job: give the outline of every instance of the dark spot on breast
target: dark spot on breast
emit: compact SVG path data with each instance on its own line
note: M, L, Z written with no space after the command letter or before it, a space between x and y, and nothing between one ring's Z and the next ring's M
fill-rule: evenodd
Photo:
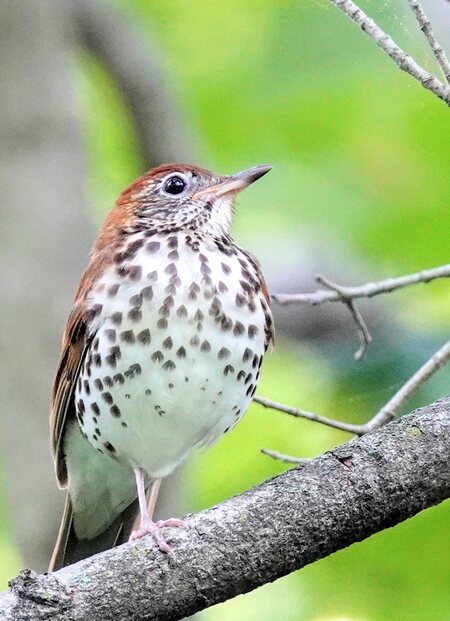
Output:
M129 371L134 375L140 375L142 371L141 365L139 363L135 363L131 365L130 364Z
M223 331L228 331L232 329L233 324L232 320L228 317L224 316L222 319L220 326Z
M77 403L77 406L80 413L84 413L85 411L85 405L83 399L79 399Z
M252 377L252 373L248 373L248 375L247 375L244 383L247 384L251 381Z
M162 366L163 369L166 370L172 370L176 368L176 366L174 362L170 360L167 360Z
M239 308L243 307L246 303L246 297L239 293L237 294L236 295L235 302L237 307Z
M254 354L254 353L251 349L247 348L246 348L244 352L242 360L243 362L247 362Z
M254 393L254 389L256 389L256 386L253 386L253 384L250 384L246 392L246 396L249 396Z
M113 385L113 381L110 376L105 376L103 379L104 384L108 387L112 387Z
M147 279L153 282L156 282L158 279L158 274L156 270L154 270L147 275Z
M197 321L201 321L204 319L204 315L202 311L199 309L198 308L194 316L194 320Z
M162 344L163 348L167 349L171 349L173 345L173 342L171 337L169 336L164 340Z
M252 324L248 326L248 335L250 339L254 338L257 333L258 333L258 327Z
M231 272L231 268L226 264L222 262L221 265L223 272L227 275L229 275Z
M116 272L117 274L120 278L124 278L128 275L129 271L129 268L130 267L121 265L116 268Z
M87 395L89 396L90 394L90 387L89 382L88 380L84 380L83 385L84 383L84 389Z
M122 313L120 312L114 312L111 316L111 320L116 326L120 326L122 321Z
M177 357L181 358L185 358L186 356L186 351L184 347L182 346L177 350L176 355Z
M110 298L111 298L115 297L120 287L120 284L113 284L115 285L111 285L107 290L107 293Z
M139 293L130 297L129 300L130 305L133 306L140 307L142 304L142 297L140 293Z
M221 293L225 293L228 292L228 288L226 284L222 281L219 281L218 286L218 288Z
M112 395L108 392L103 392L102 395L102 397L104 400L108 405L112 405L113 404L113 400Z
M146 389L145 391L145 395L148 396L150 396L152 392L151 389Z
M125 382L123 375L120 373L118 373L113 376L113 378L114 382L120 385L124 384L124 380Z
M97 353L93 356L93 361L96 367L100 367L102 362L101 354Z
M116 405L112 405L110 409L110 412L113 417L120 418L121 414L120 410Z
M139 322L142 318L142 313L139 307L133 307L128 313L128 317L131 321L135 322Z
M233 331L233 334L236 336L240 336L245 332L245 328L243 324L239 321L236 321Z
M120 335L120 337L122 341L127 343L132 344L135 342L135 336L133 331L131 330L126 330L128 331L123 331Z
M110 452L114 453L116 449L115 448L110 442L105 442L103 446L106 447L104 448Z
M224 347L220 349L218 353L218 359L225 359L229 357L231 353L229 349Z
M116 358L113 354L111 354L105 357L105 362L110 366L113 368L115 368L117 363Z
M138 265L134 265L130 267L129 272L129 278L134 281L138 281L141 277L142 273L142 267Z
M149 285L141 290L141 297L148 301L152 300L153 296L153 287Z
M98 378L94 380L94 384L96 388L100 391L104 390L103 389L103 384L100 378Z
M167 240L167 244L169 248L173 249L178 247L178 240L177 236L170 236Z
M168 386L169 389L173 389L174 388L174 384L173 383L169 383Z
M174 261L176 262L179 258L179 256L177 250L171 250L173 251L169 252L168 257L169 260Z
M95 434L99 437L101 437L101 433L98 427L96 427L94 431L95 431Z
M186 307L183 305L182 305L177 309L176 313L178 317L183 318L187 317L188 313Z
M167 319L165 318L160 318L157 323L157 327L161 329L166 329L168 325Z
M122 423L121 421L121 425L123 428L127 428L127 423L123 421Z
M224 369L223 373L226 377L229 373L234 373L235 368L231 365L226 365Z
M142 331L137 335L137 339L140 344L145 345L149 344L151 341L151 337L150 330L147 328Z
M175 263L172 262L167 265L164 271L165 273L169 275L173 275L177 274L177 269Z
M206 340L205 339L202 343L200 348L202 352L208 352L211 350L211 346L209 342Z
M246 372L242 370L237 374L236 380L237 379L238 382L242 380L246 375Z
M160 242L154 241L149 241L146 246L146 250L151 254L153 254L157 252L160 248Z
M159 351L154 352L151 357L151 360L155 362L161 362L164 358L164 357L161 351L157 350Z

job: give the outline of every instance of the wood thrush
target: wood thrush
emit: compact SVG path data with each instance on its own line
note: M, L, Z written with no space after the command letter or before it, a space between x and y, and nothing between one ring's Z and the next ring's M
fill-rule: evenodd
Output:
M212 444L237 424L247 410L256 389L264 353L273 338L273 326L267 290L257 260L235 244L229 233L235 195L268 172L270 166L258 166L231 176L220 176L195 166L172 164L152 169L120 194L114 209L108 215L93 248L89 264L81 280L64 333L62 351L54 383L51 416L51 431L58 483L68 490L65 512L51 565L52 570L126 541L151 533L162 551L171 552L160 529L183 524L177 518L153 523L147 507L147 495L152 483L171 473L195 448ZM131 533L138 510L140 514L140 527Z

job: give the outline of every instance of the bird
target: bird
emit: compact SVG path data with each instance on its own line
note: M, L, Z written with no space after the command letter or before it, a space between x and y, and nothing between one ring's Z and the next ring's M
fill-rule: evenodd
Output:
M196 449L210 446L238 424L250 405L258 383L264 355L275 338L268 291L258 260L236 244L230 232L236 195L272 169L262 164L232 175L218 175L197 166L174 163L151 169L122 192L105 220L91 252L89 264L82 276L63 335L62 348L53 386L50 419L52 449L58 485L67 491L65 509L50 566L52 571L125 542L151 534L161 551L174 555L162 529L184 525L177 517L154 522L151 515L161 479L167 476Z

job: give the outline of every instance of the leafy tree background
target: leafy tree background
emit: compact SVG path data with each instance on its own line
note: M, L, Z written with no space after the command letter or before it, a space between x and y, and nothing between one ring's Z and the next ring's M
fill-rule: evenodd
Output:
M232 172L257 163L273 163L274 171L242 197L236 213L235 236L241 244L254 250L266 268L272 289L294 281L309 257L334 271L326 274L348 284L407 273L448 262L450 110L397 68L326 0L212 0L207 3L196 0L115 0L114 4L159 51L201 163L214 170ZM449 502L266 587L204 612L200 618L227 621L236 618L289 621L376 620L414 621L446 619L450 612L448 597L448 526ZM450 323L450 289L446 281L401 292L379 302L369 321L376 340L363 363L352 360L357 338L352 328L331 337L325 330L297 340L279 337L275 354L267 358L259 393L300 407L363 423L446 337ZM304 421L297 421L254 405L238 428L209 451L195 456L183 473L182 486L186 512L207 507L286 468L258 453L263 446L302 456L314 456L345 440L346 434ZM131 130L131 122L118 92L99 62L81 52L74 56L72 68L86 149L90 205L99 224L120 190L145 169ZM434 69L433 59L405 1L371 1L360 4L427 68ZM0 578L3 584L22 566L13 538L13 517L0 500ZM449 48L450 7L442 0L424 1L441 41ZM415 399L418 405L449 392L450 371L444 370ZM304 311L297 309L298 323Z

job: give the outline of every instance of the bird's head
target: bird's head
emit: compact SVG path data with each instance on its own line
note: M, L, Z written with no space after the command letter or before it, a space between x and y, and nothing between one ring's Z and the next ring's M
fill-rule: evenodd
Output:
M229 233L235 197L242 190L267 173L272 168L267 165L257 166L230 176L222 176L198 167L182 164L167 164L149 171L121 193L116 204L116 209L128 214L134 226L160 231L185 230L199 231L207 235L220 236Z

